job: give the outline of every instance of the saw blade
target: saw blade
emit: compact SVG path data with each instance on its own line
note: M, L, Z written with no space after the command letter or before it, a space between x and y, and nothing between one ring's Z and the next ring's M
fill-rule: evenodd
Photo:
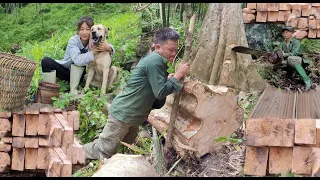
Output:
M263 51L253 49L246 47L240 46L236 46L231 49L234 51L240 53L249 54L257 56L268 56L270 53L271 55L271 53Z

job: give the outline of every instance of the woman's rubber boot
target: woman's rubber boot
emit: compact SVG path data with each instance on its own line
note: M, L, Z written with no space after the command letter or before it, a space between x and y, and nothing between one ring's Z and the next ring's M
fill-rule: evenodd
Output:
M78 92L77 88L79 84L81 77L85 68L86 67L77 66L73 64L71 65L70 76L70 93L73 94L78 94Z
M51 72L44 72L42 73L43 77L43 81L45 82L56 83L56 70L52 70Z
M295 66L295 68L299 74L302 78L305 83L305 89L308 90L309 90L312 84L312 82L310 78L309 78L305 72L305 71L301 65L302 64L299 64Z

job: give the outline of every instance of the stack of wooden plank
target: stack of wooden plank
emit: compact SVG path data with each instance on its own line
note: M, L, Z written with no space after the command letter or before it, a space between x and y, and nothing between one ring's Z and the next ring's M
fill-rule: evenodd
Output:
M306 32L308 38L320 38L320 3L247 3L247 7L243 9L243 13L244 23L258 23L275 22L284 23L289 26L301 31Z
M263 93L249 118L246 121L246 130L245 134L246 144L246 154L244 168L245 175L264 176L267 174L280 174L292 173L307 176L320 176L320 90L317 88L304 93L298 92L290 92L282 91L268 86Z
M33 104L22 109L11 112L0 112L0 172L3 172L7 168L11 167L11 170L23 171L26 169L36 170L34 169L44 169L47 177L57 177L72 176L72 164L84 164L84 153L82 147L74 136L74 131L79 129L79 111L64 111L41 104Z

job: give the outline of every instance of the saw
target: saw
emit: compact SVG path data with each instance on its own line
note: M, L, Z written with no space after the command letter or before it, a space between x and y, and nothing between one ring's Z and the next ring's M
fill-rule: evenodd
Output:
M269 62L274 64L282 61L284 57L282 52L281 50L277 50L273 52L269 52L257 50L248 47L240 46L236 46L231 49L234 51L240 53L249 54L257 56L257 57L262 56L266 56Z

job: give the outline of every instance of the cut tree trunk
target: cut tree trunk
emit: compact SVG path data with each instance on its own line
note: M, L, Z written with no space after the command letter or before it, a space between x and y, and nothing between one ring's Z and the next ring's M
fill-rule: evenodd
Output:
M192 50L189 60L191 64L191 70L196 79L208 84L217 85L222 85L242 90L248 92L257 91L261 91L266 87L266 83L258 74L254 66L250 64L252 60L251 55L236 53L231 50L235 45L248 46L242 15L241 3L210 3L205 17L199 32L198 46Z

